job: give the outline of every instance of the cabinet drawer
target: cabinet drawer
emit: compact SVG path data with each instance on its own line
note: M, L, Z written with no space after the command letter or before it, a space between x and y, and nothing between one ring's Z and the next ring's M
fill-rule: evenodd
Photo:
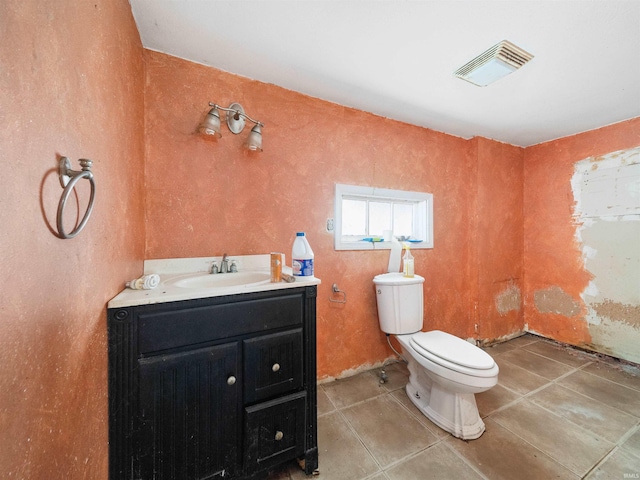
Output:
M306 397L306 392L300 392L295 394L246 408L245 437L245 467L248 472L266 469L283 461L297 457L304 454Z
M303 294L298 294L272 298L268 298L190 308L184 308L171 311L143 313L139 315L139 352L142 354L202 343L281 327L301 325L303 316Z
M302 328L251 338L244 341L244 351L245 403L252 403L290 392L301 387L303 383L303 343Z

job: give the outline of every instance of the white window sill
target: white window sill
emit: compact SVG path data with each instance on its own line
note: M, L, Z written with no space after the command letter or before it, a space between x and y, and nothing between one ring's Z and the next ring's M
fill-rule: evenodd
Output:
M390 241L376 242L358 241L360 242L343 242L335 244L335 250L390 250L393 243ZM409 245L411 250L426 249L430 249L434 247L425 241L420 243L414 242L407 242ZM398 242L402 245L404 242Z

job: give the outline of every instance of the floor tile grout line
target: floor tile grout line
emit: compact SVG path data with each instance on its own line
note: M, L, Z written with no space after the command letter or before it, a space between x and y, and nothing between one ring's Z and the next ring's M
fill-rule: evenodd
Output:
M420 417L404 404L390 392L389 394L392 400L396 402L399 405L414 418L423 425L427 428L427 430L435 436L439 440L435 443L439 443L442 440L446 439L451 434L447 434L447 436L441 437L437 431L433 432L429 426L425 425L421 422L421 418L427 418L424 414L420 413L421 417ZM406 394L406 390L403 388L401 388L396 390L403 390ZM407 398L411 401L408 396L407 394Z
M384 391L372 396L362 400L357 400L359 401L340 407L336 407L337 410L341 410L350 408L361 405L373 399L375 399L383 396L388 394L389 392Z
M530 350L526 348L528 346L524 346L520 348L526 351L526 352L543 358L568 367L574 368L578 368L582 367L582 365L578 367L574 365L566 363L541 353ZM586 363L593 363L593 360L585 360Z
M581 478L583 478L592 470L593 466L589 468L585 474L578 473L571 468L562 461L553 457L549 454L537 447L526 438L501 423L496 419L491 419L503 428L511 433L529 445L533 449L539 452L547 458L568 470L570 472L576 475ZM596 465L600 463L605 456L609 455L610 449L605 455L596 462ZM615 444L612 449L618 448Z
M621 446L616 442L609 442L614 446L583 474L576 472L559 460L557 460L545 452L539 449L528 440L501 423L499 419L493 418L499 425L518 437L528 444L568 470L584 479L591 472L606 461L613 452L617 450ZM563 387L557 382L585 368L595 362L589 362L578 367L574 367L571 371L564 374L550 381L546 384L523 395L518 399L503 407L491 413L488 417L494 414L504 410L524 400L528 402L530 397L554 384ZM608 441L599 435L573 422L572 421L533 402L537 406L557 417L567 420L572 424L595 435L599 438ZM622 411L590 397L582 395L604 405ZM569 388L568 389L579 394L581 393Z
M415 414L404 405L391 393L402 388L400 387L391 391L385 388L385 391L381 393L360 401L340 407L336 406L326 390L324 392L334 407L336 411L327 412L321 416L337 412L347 425L348 427L373 460L380 470L360 480L365 480L382 472L387 476L385 472L389 469L398 465L421 453L431 447L436 445L448 437L441 438L436 433L431 431L426 425L422 424L437 440L428 446L391 463L384 468L365 443L358 433L355 428L344 414L343 410L349 409L363 404L369 401L380 398L386 395L394 402L407 412L415 421L419 421ZM384 388L383 384L380 388ZM373 378L376 375L372 374Z
M382 394L363 401L356 404L350 405L339 410L343 418L347 423L351 430L374 460L382 473L386 473L390 469L395 467L409 460L422 453L430 448L435 446L448 438L448 436L441 438L435 433L430 430L426 425L422 424L435 438L435 442L426 446L399 459L394 461L383 467L374 454L370 451L349 420L342 414L342 410L345 410L353 406L362 404L366 402L383 396ZM415 415L400 402L391 392L387 392L386 394L390 399L401 407L412 416L415 420L419 422ZM370 477L365 477L365 479Z
M355 428L344 414L342 410L345 409L350 408L354 405L352 405L338 409L337 408L337 412L345 423L349 429L368 454L372 459L378 468L378 472L374 473L385 472L381 465L377 458L372 453L358 433ZM367 478L370 476L365 476L362 480ZM358 402L359 405L365 402ZM372 397L373 398L377 398L380 396Z
M578 367L574 367L569 371L553 379L550 379L530 370L508 361L509 360L502 359L501 361L507 363L513 367L523 370L527 372L543 379L548 382L528 392L523 394L520 393L506 385L498 383L501 387L505 388L511 392L518 395L522 397L527 397L540 391L546 388L551 384L563 379L573 374L594 362L590 362L584 365ZM569 366L564 364L562 365Z
M379 471L371 474L358 480L369 480L377 477L377 476L382 474L383 475L385 479L389 480L389 477L387 476L385 471L381 470Z
M448 444L445 440L449 438L449 437L444 438L442 443L445 447L459 458L484 480L489 480L489 478L472 464L467 458L454 448ZM457 439L456 440L464 441L465 440ZM456 438L451 436L450 436L452 438Z
M573 370L566 373L555 379L549 379L523 367L521 367L504 359L500 361L507 363L513 367L534 375L546 381L546 383L539 387L528 392L523 394L506 385L499 383L499 379L500 375L498 373L498 383L501 387L506 389L511 392L519 396L526 396L536 392L545 388L551 383L558 379L569 375L576 372Z
M515 350L525 350L528 352L563 365L580 369L582 369L592 364L601 364L606 366L610 366L608 363L597 356L597 352L591 353L582 351L573 347L572 345L566 344L567 348L575 351L586 357L584 364L576 367L541 353L530 350L526 347L530 346L534 343L548 344L553 346L557 344L541 340L521 346L513 348L503 352L494 355L500 355L511 352ZM640 392L640 387L638 388L630 387L610 379L606 376L595 373L585 372L598 377ZM623 368L622 372L629 374ZM559 352L563 350L558 347ZM616 369L613 367L609 367L611 368ZM636 375L630 374L632 376Z
M585 365L578 366L578 367L566 364L552 359L543 355L540 355L530 351L523 348L520 350L524 350L527 352L535 355L546 360L550 360L557 364L572 369L569 371L564 373L553 379L550 379L533 370L521 366L509 361L508 359L501 358L501 362L506 362L521 369L525 370L530 373L534 374L549 381L554 381L555 379L567 376L584 367ZM592 363L588 362L587 364Z
M324 394L327 398L335 410L337 410L337 407L329 395L324 388L323 385L317 385L317 388L322 390ZM316 402L317 404L317 400L316 398ZM317 394L316 395L317 397Z
M573 425L594 435L603 440L615 445L621 445L626 439L629 435L629 432L635 431L636 427L640 424L640 419L636 419L636 423L633 425L622 435L615 441L608 440L603 435L573 421L569 418L559 414L534 401L527 398L526 400L529 401L538 407L546 411L567 421ZM623 411L599 401L583 395L578 392L574 392L600 404L618 411L625 414L630 415L629 413Z
M617 444L622 447L622 445L632 437L636 432L640 432L640 419L638 419L635 425L626 432L619 440ZM638 457L640 458L640 453L639 451Z
M373 453L369 449L359 435L354 427L352 426L350 421L343 415L344 420L346 421L353 432L377 464L381 472L385 472L389 469L411 458L438 443L439 439L437 435L433 434L436 438L438 440L434 443L413 453L391 463L383 467ZM378 395L367 400L342 408L345 410L354 406L360 405L366 402L383 396L384 395ZM389 396L391 400L397 403L402 407L406 409L390 392L383 394ZM432 433L429 429L425 426L428 430Z
M636 421L636 429L630 428L617 442L612 442L606 439L596 432L574 422L569 419L550 410L529 399L534 395L552 385L563 386L556 383L558 381L570 375L592 363L592 361L582 366L575 368L571 371L523 395L519 398L491 412L484 418L490 418L499 413L523 401L527 401L532 403L538 407L555 416L563 419L580 429L590 433L600 439L612 444L612 448L587 471L581 478L585 478L594 468L606 461L611 453L621 447L624 437L625 441L633 434L632 430L638 429L638 424ZM524 438L504 425L496 418L491 418L501 426L520 438L534 448L544 453ZM590 397L583 395L579 392L575 392L605 406L609 407L621 412L620 410ZM547 454L547 456L574 473L579 474L560 461ZM628 415L631 415L627 412L622 412Z
M385 473L394 468L406 462L411 460L424 452L429 449L437 445L440 442L436 442L415 452L413 452L393 462L386 466L383 470Z
M512 363L507 360L501 360L528 372L536 375L549 381L547 383L524 394L520 394L520 393L507 386L501 384L499 385L515 394L519 395L519 398L502 406L488 414L485 418L502 411L517 403L523 399L527 399L554 384L590 399L591 400L625 414L630 415L635 418L640 419L639 417L614 406L610 405L583 393L575 390L571 388L567 385L563 385L558 382L575 373L583 370L588 366L597 362L589 362L578 367L574 367L571 371L565 373L552 380L548 379L537 374L536 373ZM608 379L596 375L590 374L607 381ZM630 388L616 382L611 382L623 387ZM577 426L574 422L569 421ZM588 374L590 372L583 372Z
M551 382L559 387L564 388L576 394L584 397L596 403L612 409L620 413L633 417L636 421L635 425L631 427L625 433L616 443L618 445L624 437L624 442L627 436L631 436L633 433L629 434L634 428L640 426L640 417L597 399L583 393L570 388L570 386L558 383L554 380L555 381ZM599 436L601 436L595 432L584 427L579 425L567 418L568 421L575 425L592 432ZM556 380L560 380L563 378L560 377ZM547 409L541 406L541 407L548 411Z
M583 392L580 392L574 389L569 385L564 385L558 384L558 385L588 398L594 401L598 402L614 409L625 414L630 415L636 419L640 420L640 415L636 415L630 412L621 409L616 406L606 403ZM598 376L585 371L584 373L604 381L607 381L616 385L632 391L632 392L636 392L636 390L627 386L610 380L604 377ZM567 375L566 375L554 380L554 384L558 380L563 380ZM588 364L576 370L583 370ZM597 363L596 361L591 363Z
M323 416L332 413L336 413L344 422L355 437L356 439L362 446L378 468L378 471L364 477L359 480L365 480L378 474L384 471L382 467L376 458L366 445L351 423L342 412L343 409L350 408L363 403L374 398L377 398L388 393L388 392L380 394L365 400L361 401L342 407L338 407L327 392L323 389L326 396L334 407L334 410L322 415Z
M528 398L523 397L517 402L513 402L514 404L523 401L527 401L531 403L535 406L541 409L554 416L564 420L568 422L579 429L591 434L595 436L599 441L601 440L609 443L615 446L619 445L620 439L616 441L612 441L605 438L600 434L591 430L584 426L576 423L565 417L537 403L532 401ZM621 438L626 436L629 430L621 436ZM492 420L497 421L496 418ZM630 430L634 428L631 426Z
M620 446L616 445L606 454L581 477L583 479L587 478L592 472L602 465L604 465L616 452L620 450Z
M597 357L597 353L593 353L593 354L577 350L575 350L590 358L584 362L586 363L573 368L580 370L583 370L590 365L596 365L601 364L609 367L608 363ZM626 385L611 379L607 376L585 371L585 372L596 377L603 379L632 390L640 392L640 387L637 388ZM541 353L532 351L527 349L528 345L520 347L516 347L516 349L523 349L530 353L537 355L563 365L573 367L573 366L545 355ZM621 371L634 377L636 376L623 370ZM572 345L567 345L568 349L573 349ZM615 370L614 366L609 368L611 368ZM550 345L554 345L553 343L549 343Z
M584 371L584 373L592 376L609 382L633 391L640 393L640 388L635 388L615 381L605 376L596 374L597 373L592 373L588 371ZM580 370L584 370L588 366L594 364L596 365L603 362L596 360L593 361L580 367Z
M399 461L395 464L393 466L397 465L414 457L429 449L441 444L457 455L463 462L484 479L487 479L483 474L476 469L474 465L469 462L465 457L460 455L456 450L448 446L446 440L454 437L449 433L445 436L440 436L437 432L433 432L426 424L425 427L429 431L436 437L436 441L432 444L417 452ZM391 398L418 421L417 415L413 412L397 398L390 393ZM386 470L392 468L391 464Z

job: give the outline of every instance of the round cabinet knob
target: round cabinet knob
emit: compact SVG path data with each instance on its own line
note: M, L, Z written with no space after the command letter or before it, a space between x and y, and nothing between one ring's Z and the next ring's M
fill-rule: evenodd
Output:
M274 372L278 372L280 369L280 365L277 363L275 363L272 367L272 371Z
M284 435L283 436L283 432L279 431L277 431L275 435L275 440L278 441L282 440Z
M230 386L235 384L236 382L236 378L233 376L229 376L227 380L227 384L230 385Z

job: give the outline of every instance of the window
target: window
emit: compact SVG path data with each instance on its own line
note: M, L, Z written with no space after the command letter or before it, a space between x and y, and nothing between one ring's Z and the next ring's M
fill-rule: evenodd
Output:
M389 249L391 245L390 236L407 238L413 249L433 248L433 195L425 193L336 184L335 197L334 248L340 250Z

